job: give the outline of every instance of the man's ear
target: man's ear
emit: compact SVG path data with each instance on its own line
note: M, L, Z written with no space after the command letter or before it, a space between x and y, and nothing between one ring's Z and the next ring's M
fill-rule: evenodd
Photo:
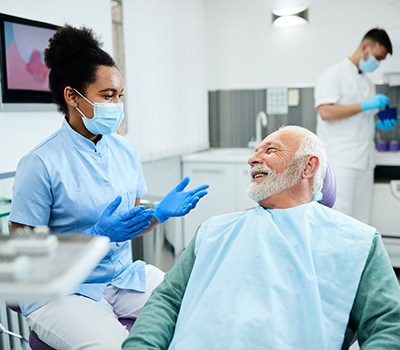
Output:
M316 156L308 156L305 161L302 176L305 179L309 179L314 177L319 167L320 161L319 163L319 158Z
M371 43L369 41L365 40L361 43L360 47L361 49L361 58L365 60L368 58L368 53L369 51L367 50Z
M64 98L67 104L73 108L75 108L77 104L77 95L74 90L74 89L69 86L68 86L64 88Z

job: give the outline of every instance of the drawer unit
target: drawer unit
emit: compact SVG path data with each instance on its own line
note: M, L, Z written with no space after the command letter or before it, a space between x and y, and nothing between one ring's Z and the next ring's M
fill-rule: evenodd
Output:
M377 228L377 230L381 233L385 245L394 267L400 267L400 166L377 166L375 170L375 179L371 218L371 225Z

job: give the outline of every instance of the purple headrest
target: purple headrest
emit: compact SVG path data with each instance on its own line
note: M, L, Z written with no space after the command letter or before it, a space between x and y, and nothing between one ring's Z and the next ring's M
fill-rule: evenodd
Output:
M317 201L320 203L328 207L333 207L334 204L336 199L336 181L334 172L332 168L328 162L327 165L325 177L323 182L323 186L321 191L323 196L321 200Z

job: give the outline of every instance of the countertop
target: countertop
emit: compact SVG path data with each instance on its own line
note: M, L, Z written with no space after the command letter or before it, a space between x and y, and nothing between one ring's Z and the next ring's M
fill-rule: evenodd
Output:
M376 152L376 163L377 165L388 166L400 166L400 152L392 152L386 151L388 152Z
M254 151L252 148L211 148L206 150L183 156L182 157L182 162L219 163L241 163L245 164ZM400 166L400 152L380 152L376 151L376 161L377 165L390 166Z
M182 162L221 163L241 163L246 164L249 158L255 150L251 148L211 148L206 150L183 156L182 157Z

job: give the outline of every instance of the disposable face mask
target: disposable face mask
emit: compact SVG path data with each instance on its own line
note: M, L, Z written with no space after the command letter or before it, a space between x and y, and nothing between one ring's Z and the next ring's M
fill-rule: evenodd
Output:
M368 55L370 56L366 59L368 60L360 59L359 63L359 67L360 71L364 73L368 73L373 71L377 69L379 65L379 61L371 54Z
M75 89L74 89L78 94L94 107L94 114L93 118L87 118L77 106L75 107L82 116L82 119L85 126L92 134L99 135L105 135L113 133L117 130L121 123L124 118L123 104L122 102L116 103L100 103L96 102L92 103Z

